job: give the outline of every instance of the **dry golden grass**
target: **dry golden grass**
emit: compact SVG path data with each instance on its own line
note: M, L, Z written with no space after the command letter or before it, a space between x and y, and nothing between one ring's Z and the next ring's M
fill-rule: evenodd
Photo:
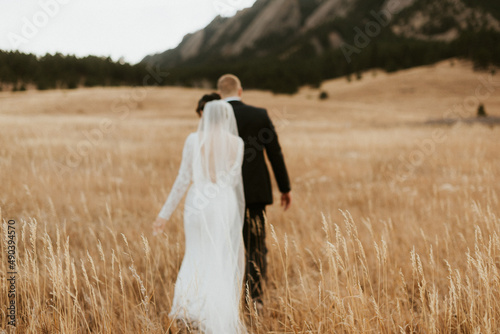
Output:
M471 101L482 78L488 78L487 73L472 72L469 64L456 61L453 67L448 63L391 74L365 72L363 80L349 83L344 78L323 84L331 99L319 102L317 90L305 88L294 96L276 96L263 92L246 92L246 102L268 108L278 129L292 181L294 201L291 209L284 214L277 204L268 208L269 275L262 315L247 309L246 317L250 333L495 333L500 327L500 181L499 128L480 125L429 126L422 123L431 118L440 118L456 104ZM183 255L182 209L178 208L162 237L152 237L151 224L166 198L177 173L184 140L198 125L193 106L203 90L174 88L113 88L0 94L0 200L2 227L0 266L0 328L7 329L8 284L7 221L14 218L17 235L17 333L176 333L177 329L168 317L176 275ZM482 95L488 113L500 116L500 78L494 75L490 96ZM460 117L474 116L472 109L461 112Z

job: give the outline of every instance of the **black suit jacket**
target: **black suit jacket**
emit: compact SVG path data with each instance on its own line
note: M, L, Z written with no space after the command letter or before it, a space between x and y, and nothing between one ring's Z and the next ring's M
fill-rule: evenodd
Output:
M272 188L269 172L265 161L264 152L265 151L270 162L280 191L285 194L291 190L289 178L285 163L284 158L274 126L266 110L247 105L240 101L230 101L234 111L239 133L245 144L245 151L242 172L246 205L259 204L267 205L273 203Z

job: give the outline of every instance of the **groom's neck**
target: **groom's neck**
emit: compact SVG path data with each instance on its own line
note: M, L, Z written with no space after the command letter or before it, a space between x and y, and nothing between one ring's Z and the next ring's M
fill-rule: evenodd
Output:
M241 101L241 97L236 95L236 96L223 97L223 100L227 102L234 101Z

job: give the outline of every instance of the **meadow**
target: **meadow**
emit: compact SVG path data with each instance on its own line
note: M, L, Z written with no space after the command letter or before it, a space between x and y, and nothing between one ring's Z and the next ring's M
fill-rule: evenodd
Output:
M263 311L244 309L249 333L500 333L500 125L459 122L474 117L479 102L484 103L487 114L500 117L500 75L473 71L470 63L450 59L440 64L387 74L380 71L364 72L362 79L349 82L344 78L323 83L320 89L305 87L293 96L246 90L243 101L267 108L277 129L291 178L293 203L286 213L279 206L279 194L275 186L275 205L268 207L267 237L269 269ZM140 87L15 92L0 92L0 248L0 328L8 333L178 333L177 325L168 318L176 276L183 256L184 242L181 202L162 236L153 237L151 225L162 206L177 175L184 139L197 128L196 102L207 90L190 88ZM9 292L15 294L16 328L9 326ZM428 120L448 118L459 120L452 125L428 124ZM15 244L15 268L10 268L8 246ZM320 91L328 92L328 100L318 100Z

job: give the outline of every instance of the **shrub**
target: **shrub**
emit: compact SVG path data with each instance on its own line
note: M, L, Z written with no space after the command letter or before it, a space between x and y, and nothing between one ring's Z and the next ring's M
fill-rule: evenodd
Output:
M487 115L483 104L480 104L478 108L477 115L477 117L486 117Z

